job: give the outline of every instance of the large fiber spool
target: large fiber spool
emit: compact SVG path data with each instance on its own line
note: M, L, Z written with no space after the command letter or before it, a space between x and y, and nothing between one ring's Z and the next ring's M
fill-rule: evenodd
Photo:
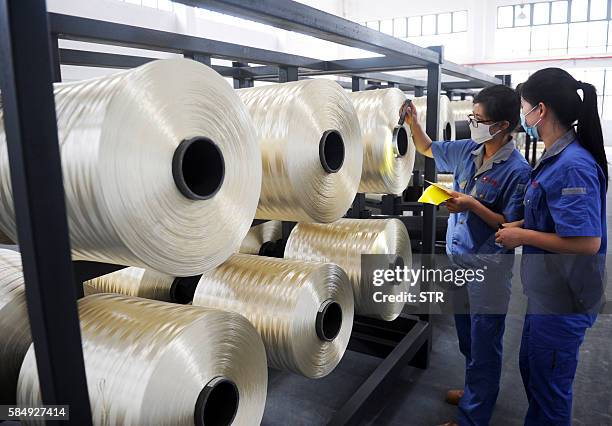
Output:
M353 287L355 299L355 313L391 321L399 315L406 303L400 302L375 303L373 299L374 293L379 291L386 295L396 295L408 290L405 282L377 287L373 285L372 275L374 269L385 269L403 266L412 267L412 256L409 236L403 223L397 219L342 219L330 224L311 224L301 223L296 225L290 235L285 250L285 258L336 263L346 271ZM362 276L362 254L371 254L384 255L369 258Z
M63 173L73 258L149 268L178 276L196 275L217 266L238 249L251 224L259 197L261 174L261 159L252 123L243 104L221 76L206 66L190 60L175 59L155 61L138 68L97 79L54 86ZM16 242L16 230L5 135L2 127L0 133L0 228Z
M455 132L456 140L470 139L471 135L468 122L468 118L467 116L473 112L473 100L463 100L461 101L452 101L450 104L450 109L453 120L455 124Z
M7 405L16 405L17 382L21 365L31 343L31 338L26 304L24 283L20 253L0 248L0 404Z
M88 389L94 425L248 425L259 424L263 415L267 384L267 374L265 350L257 333L245 318L233 313L109 294L97 294L79 300L79 311ZM33 347L29 348L21 369L18 387L18 405L39 406L41 399Z
M452 116L450 110L450 101L447 96L440 96L439 107L439 127L438 140L455 140L455 128ZM424 130L426 128L427 106L427 96L423 97L419 97L412 99L413 103L417 110L418 121Z
M200 276L190 277L174 277L151 270L135 267L129 267L83 282L85 295L104 293L113 293L139 297L148 299L180 303L189 303L198 280Z
M282 238L282 222L278 221L268 221L254 226L249 230L240 247L239 252L244 254L263 255L266 249L267 245L272 244Z
M410 138L408 126L398 126L398 117L399 111L406 97L402 91L396 88L354 92L349 94L358 115L362 133L364 149L363 169L359 188L359 192L363 192L387 194L400 194L407 186L411 177L415 156L415 148Z
M352 328L354 303L351 286L345 273L338 265L270 258L240 254L236 254L216 269L203 275L194 295L193 304L232 311L244 315L256 327L263 339L267 353L269 365L274 368L292 371L310 378L323 377L333 370L345 352Z
M248 108L256 128L261 151L263 171L261 193L256 218L313 222L331 222L343 216L350 206L357 192L362 171L363 149L358 119L351 101L338 83L324 79L314 79L255 88L243 89L236 91Z

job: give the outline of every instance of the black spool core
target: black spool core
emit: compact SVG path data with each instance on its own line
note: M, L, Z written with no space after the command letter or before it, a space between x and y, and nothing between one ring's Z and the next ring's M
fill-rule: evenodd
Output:
M449 123L447 123L444 129L443 134L443 140L448 141L450 141L452 136L452 131L451 124Z
M315 324L317 336L324 341L332 341L340 332L342 324L342 309L339 303L336 302L331 299L326 299L321 305L318 311Z
M394 129L393 136L394 144L397 150L396 155L399 157L403 157L408 151L408 135L406 130L404 126L399 126Z
M171 286L170 291L170 298L171 302L181 304L187 304L192 302L195 292L198 283L201 275L186 277L179 277L175 278Z
M455 121L455 126L456 134L455 136L456 140L470 139L471 137L471 133L469 125L469 123L466 119L462 121Z
M194 412L194 421L196 426L227 426L232 423L236 415L239 405L239 394L238 389L235 383L229 379L222 377L216 377L206 384L198 396Z
M323 134L320 140L319 149L319 156L322 167L328 173L335 173L339 171L343 164L345 156L345 146L342 137L338 131L334 130L326 130Z
M180 192L186 197L193 200L205 200L214 196L220 188L224 180L225 169L224 158L222 153L218 146L211 140L205 137L196 137L182 141L176 149L173 157L172 166L173 177L176 185Z

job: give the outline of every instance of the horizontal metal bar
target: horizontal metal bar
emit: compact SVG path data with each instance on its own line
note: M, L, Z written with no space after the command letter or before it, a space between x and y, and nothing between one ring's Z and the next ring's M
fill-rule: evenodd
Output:
M81 66L120 69L131 69L145 64L158 59L156 58L116 54L69 49L60 49L60 61L61 65ZM252 74L248 72L248 68L236 68L227 66L211 65L213 69L223 76L237 78L252 78Z
M489 86L491 84L484 84L480 82L472 81L458 81L454 82L443 82L441 87L445 90L459 91L465 91L467 92L473 89L478 89Z
M57 35L62 39L76 40L162 51L182 54L188 52L209 55L216 58L229 59L266 64L274 64L312 68L316 68L322 62L317 59L257 48L203 38L127 25L61 14L49 13L50 32Z
M406 61L419 65L425 65L429 63L439 63L441 57L438 53L372 29L343 18L297 2L288 0L176 0L177 2L263 23L279 28L312 36L325 40L386 55L399 55L405 57Z
M502 84L501 80L495 77L479 71L473 68L464 66L445 60L440 67L443 74L469 80L472 82L478 83L483 85L482 87L498 84Z

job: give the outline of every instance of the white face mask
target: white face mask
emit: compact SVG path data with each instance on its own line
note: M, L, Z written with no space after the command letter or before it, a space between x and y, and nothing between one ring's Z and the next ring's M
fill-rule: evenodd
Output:
M470 126L471 138L475 143L481 144L488 141L492 139L501 132L501 129L492 135L490 133L490 127L494 125L494 124L489 125L481 123L478 123L478 127L474 127L471 123Z

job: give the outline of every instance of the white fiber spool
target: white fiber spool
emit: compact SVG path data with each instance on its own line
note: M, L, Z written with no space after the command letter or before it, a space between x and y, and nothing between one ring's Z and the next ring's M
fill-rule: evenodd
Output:
M390 321L396 319L406 303L398 301L376 302L373 297L375 292L380 292L384 295L399 295L408 290L407 282L388 284L378 287L373 284L373 269L393 269L397 266L412 267L412 256L409 235L404 225L399 219L342 219L330 224L298 223L289 236L285 250L285 258L303 260L335 263L345 270L353 287L356 314L368 316ZM367 264L362 265L362 255L379 255L368 258Z
M261 178L261 159L253 125L243 104L221 76L205 65L185 59L155 61L135 69L92 80L55 85L55 98L61 156L73 258L149 268L178 276L196 275L217 266L238 249L251 224L259 198ZM16 229L5 135L2 127L0 133L0 228L16 242Z
M193 299L194 305L227 310L244 315L255 327L263 338L270 366L279 369L292 371L310 378L320 378L330 373L342 358L348 344L352 328L354 303L351 286L345 273L339 266L328 263L319 263L237 254L216 269L202 275Z
M359 188L359 192L364 192L386 194L400 194L408 185L412 172L415 156L415 148L412 142L409 129L406 125L398 126L399 110L406 98L405 94L396 88L354 92L349 94L358 115L362 133L364 149L363 169Z
M20 367L31 343L31 337L26 303L24 283L20 253L0 248L0 404L7 405L16 405L17 384Z
M184 304L190 303L199 278L199 276L187 277L174 277L151 270L135 267L128 267L84 282L83 285L85 296L102 293L111 293L169 302Z
M450 105L450 109L453 120L455 124L455 134L457 140L465 139L469 139L471 136L469 127L468 122L468 115L473 113L473 100L463 100L461 101L451 101Z
M450 108L450 101L447 96L440 96L439 107L439 135L438 140L455 140L455 129L454 122L451 115ZM417 109L418 120L423 129L426 129L427 106L427 97L418 97L411 100Z
M248 426L260 423L263 416L267 387L267 370L265 350L258 333L245 318L233 313L110 294L97 294L79 300L79 312L87 383L94 425L186 425L203 424ZM18 385L17 400L19 405L38 406L42 404L33 347L30 347L22 365ZM35 424L30 420L25 420L25 424Z
M239 252L245 254L249 254L258 255L265 243L274 242L282 238L282 221L268 221L254 226L252 226L244 239L240 247Z
M236 92L248 108L256 129L261 151L263 171L261 194L256 215L258 219L269 219L314 222L331 222L343 216L350 207L358 189L362 169L363 149L358 119L350 99L338 83L325 79L311 79L256 88L241 89Z
M133 267L129 267L83 282L84 292L85 296L101 293L113 293L139 297L149 299L164 301L172 301L171 292L175 278L152 270L146 270L142 268Z

